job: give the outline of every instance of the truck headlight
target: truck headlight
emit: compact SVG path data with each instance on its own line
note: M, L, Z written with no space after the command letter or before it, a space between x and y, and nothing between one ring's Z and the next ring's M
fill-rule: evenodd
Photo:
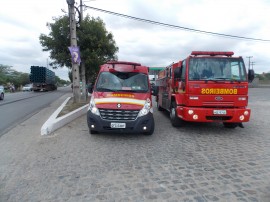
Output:
M100 114L98 109L95 105L94 99L92 95L91 97L88 109L89 110L94 114L99 116Z
M144 116L148 114L149 112L153 113L153 110L151 104L151 100L148 98L145 103L144 106L140 111L138 115L138 117Z

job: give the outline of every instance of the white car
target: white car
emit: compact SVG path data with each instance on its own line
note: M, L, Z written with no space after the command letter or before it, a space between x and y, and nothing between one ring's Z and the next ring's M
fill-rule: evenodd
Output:
M4 100L4 95L5 91L4 90L4 86L0 85L0 100Z
M33 89L33 85L31 84L26 84L22 89L22 91L32 91Z

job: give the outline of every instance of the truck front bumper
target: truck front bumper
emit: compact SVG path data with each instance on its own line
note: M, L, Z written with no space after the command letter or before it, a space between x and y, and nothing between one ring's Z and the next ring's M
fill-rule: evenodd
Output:
M177 113L178 117L186 121L199 122L228 122L235 123L248 122L250 118L251 110L247 108L229 108L223 109L225 108L202 108L188 107L178 106L176 110L177 110Z
M154 129L154 121L153 114L149 112L146 116L139 117L135 120L131 121L122 121L116 120L118 121L105 120L98 116L92 113L88 109L87 116L87 121L89 129L95 131L103 133L145 133L149 132ZM111 127L111 123L125 123L125 128L113 128Z

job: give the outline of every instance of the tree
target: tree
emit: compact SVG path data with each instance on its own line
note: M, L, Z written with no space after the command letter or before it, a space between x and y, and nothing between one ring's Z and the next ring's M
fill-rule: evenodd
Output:
M52 19L56 22L54 23L47 23L47 26L50 30L51 31L48 36L44 34L41 34L39 38L42 47L43 47L42 51L50 51L50 60L51 58L50 66L52 66L55 70L59 67L65 67L71 68L72 66L70 54L68 48L70 44L69 33L69 20L68 16L63 16L58 18L54 18Z
M116 53L118 52L118 48L113 38L113 34L107 31L104 22L99 18L92 18L88 14L85 19L83 19L80 26L77 31L78 43L79 48L80 46L81 58L84 60L86 69L86 76L88 81L96 74L100 65L110 60L116 60L117 58ZM52 23L48 23L47 25L51 32L47 35L41 34L39 38L43 51L50 51L50 59L53 61L49 64L54 68L63 67L65 66L71 69L72 67L72 63L70 54L68 48L70 46L69 23L69 19L67 15L52 19L56 22Z
M65 84L69 84L70 82L62 79L57 76L55 76L55 81L56 79L57 86L63 86Z
M4 84L7 83L7 78L8 80L7 74L9 70L10 72L11 67L9 66L0 64L0 84Z
M78 43L80 46L81 51L81 55L85 62L86 68L86 74L88 79L89 79L98 72L100 65L110 60L117 60L117 56L114 54L119 51L115 43L112 33L110 33L106 30L104 22L99 18L92 18L88 14L85 19L82 21L81 25L78 30L78 36L79 40Z
M19 72L11 68L11 66L3 65L0 64L0 84L8 86L8 85L12 84L17 88L30 82L29 79L29 75L30 74L26 73Z

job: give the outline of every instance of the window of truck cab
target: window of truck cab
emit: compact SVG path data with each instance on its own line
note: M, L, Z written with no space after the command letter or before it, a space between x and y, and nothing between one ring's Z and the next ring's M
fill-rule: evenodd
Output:
M148 83L148 75L142 73L136 72L120 72L114 71L116 72L101 72L99 76L97 81L96 90L102 92L115 92L113 91L130 92L141 93L148 92L149 88Z
M242 58L210 58L207 57L203 58L190 58L189 63L188 75L188 79L193 81L200 80L219 80L242 81L247 81L245 66L243 61Z

